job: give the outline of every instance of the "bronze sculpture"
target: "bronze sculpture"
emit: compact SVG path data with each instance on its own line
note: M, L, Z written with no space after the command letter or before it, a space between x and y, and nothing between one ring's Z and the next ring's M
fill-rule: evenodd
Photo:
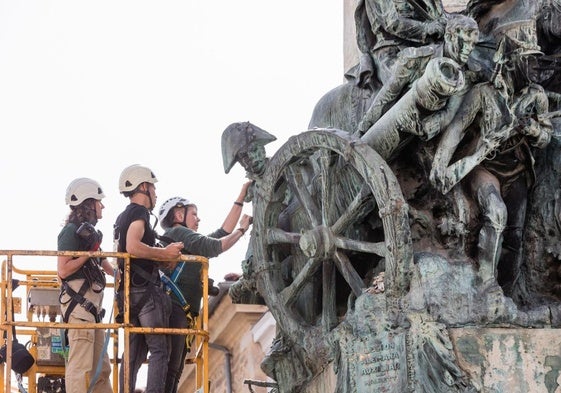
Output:
M263 363L268 374L277 381L281 392L299 392L330 363L337 370L337 393L381 391L393 392L418 391L476 392L479 388L458 365L446 326L561 327L561 287L549 273L559 268L561 225L559 134L560 91L556 72L560 25L543 16L544 10L521 2L470 1L465 11L478 21L480 36L472 54L458 63L451 55L439 56L432 46L400 47L395 59L414 59L421 71L403 84L377 80L376 72L367 74L360 63L349 75L349 81L327 93L317 104L307 131L294 136L265 161L264 170L256 179L251 262L244 272L276 318L278 334L270 355ZM479 170L519 160L522 143L528 161L514 165L517 176L492 179ZM548 12L559 13L559 2L548 1ZM477 159L468 159L472 145L481 150ZM505 187L520 180L517 192L509 194ZM442 12L439 16L448 21L462 18ZM357 31L359 41L372 32ZM471 126L473 139L463 137Z

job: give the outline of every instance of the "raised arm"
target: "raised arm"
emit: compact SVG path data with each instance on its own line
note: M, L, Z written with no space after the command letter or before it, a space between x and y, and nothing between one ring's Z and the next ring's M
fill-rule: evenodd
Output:
M252 222L252 217L248 215L244 214L240 220L238 229L232 231L229 235L225 236L220 239L221 242L222 252L224 252L231 248L247 231Z
M254 181L248 181L243 184L240 192L238 196L234 201L231 208L222 225L222 229L229 233L233 232L237 223L240 218L243 208L243 204L249 187Z

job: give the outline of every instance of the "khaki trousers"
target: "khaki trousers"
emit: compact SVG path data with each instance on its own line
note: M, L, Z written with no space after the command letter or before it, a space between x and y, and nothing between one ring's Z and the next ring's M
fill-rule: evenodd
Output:
M107 352L104 353L105 335L105 330L101 329L68 329L69 355L66 365L65 374L66 393L87 393L91 381L95 375L100 357L103 353L103 359L101 370L92 391L94 393L113 393L110 381L111 368ZM69 323L82 323L86 322L90 323L94 322L93 317L91 321L86 321L82 319L74 317L73 312L69 319Z

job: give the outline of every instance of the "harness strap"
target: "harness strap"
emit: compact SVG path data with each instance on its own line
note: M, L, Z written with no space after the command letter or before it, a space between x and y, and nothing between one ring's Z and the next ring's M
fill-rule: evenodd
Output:
M176 283L184 268L187 262L183 261L178 263L174 269L169 277L163 273L159 274L168 295L174 294L185 312L188 313L192 306L188 303L180 289L177 287ZM175 241L171 238L163 235L156 234L156 237L167 244L173 243Z
M63 292L61 292L61 298L65 291L71 298L70 303L63 317L63 321L67 323L70 315L76 306L79 304L87 311L91 313L94 317L96 323L101 321L103 317L105 310L103 309L99 313L96 306L90 301L84 297L84 295L89 287L87 280L86 279L77 293L69 286L67 281L63 281Z
M142 307L146 302L154 289L161 284L157 282L157 281L153 276L148 274L147 272L140 268L135 268L131 264L131 287L133 282L132 278L136 273L145 280L147 289L138 303L130 308L130 313L135 315L139 312ZM124 290L124 286L122 281L118 291ZM124 310L119 310L121 317Z
M103 360L107 353L107 350L111 333L111 329L106 330L104 343L103 350L98 360L95 373L92 379L88 388L88 393L92 393L96 382L100 375L102 370ZM117 269L113 269L113 277L117 277ZM117 294L117 288L114 288L114 299ZM111 320L113 312L112 308L109 319Z
M174 294L180 303L183 309L186 313L190 311L191 305L188 303L183 294L176 284L174 280L170 279L166 274L161 273L161 279L166 287L166 291L168 295Z
M144 279L146 283L151 284L155 286L159 286L158 280L153 275L149 275L144 269L140 268L133 267L133 265L131 265L131 276L133 276L137 274ZM131 279L131 284L135 281ZM135 285L130 285L133 286Z

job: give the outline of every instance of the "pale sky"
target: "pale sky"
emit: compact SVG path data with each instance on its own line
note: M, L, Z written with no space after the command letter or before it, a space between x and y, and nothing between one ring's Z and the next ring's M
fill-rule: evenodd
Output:
M199 231L206 235L220 226L245 180L243 169L237 164L227 176L223 171L220 138L223 130L232 122L250 121L277 136L278 140L266 147L269 156L291 136L306 130L314 105L323 94L343 81L343 0L268 0L161 1L3 0L0 4L0 127L2 139L0 161L3 188L0 197L2 227L0 249L56 250L57 236L68 211L64 198L67 185L76 177L90 177L100 182L106 194L104 216L97 226L104 233L103 250L112 251L112 225L128 202L118 191L118 177L124 167L136 163L149 166L157 176L158 206L170 196L183 196L197 203L201 220ZM219 282L227 272L240 272L249 234L244 239L218 258L211 259L210 275ZM55 260L41 267L56 270ZM251 213L251 206L246 206L245 213Z

